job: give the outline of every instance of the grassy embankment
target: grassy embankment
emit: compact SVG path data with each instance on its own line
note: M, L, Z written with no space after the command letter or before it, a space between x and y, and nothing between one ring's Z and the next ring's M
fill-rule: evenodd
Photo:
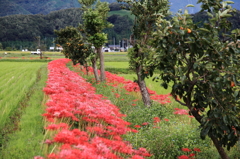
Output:
M200 137L199 123L195 119L190 117L187 115L182 115L174 114L175 108L183 109L187 109L174 101L164 105L156 103L155 102L151 108L146 108L141 101L141 96L138 94L132 95L126 94L126 92L120 88L113 88L105 84L94 84L93 80L93 84L97 89L97 93L102 94L105 96L120 108L121 112L128 116L124 119L130 122L132 127L138 126L139 134L131 133L125 136L125 140L131 142L135 148L143 147L148 149L152 155L151 159L168 159L177 158L177 156L194 154L196 158L203 159L207 158L220 159L217 151L210 139L207 137L204 141ZM106 70L114 73L127 79L133 80L136 76L133 71L128 69L128 57L123 53L117 54L113 53L105 54L105 64ZM148 88L157 92L157 94L165 94L170 93L170 88L166 90L160 86L160 83L154 82L150 78L145 80ZM239 152L240 150L240 145L238 144L229 151L226 150L230 158L240 158ZM162 121L158 122L154 122L154 118L158 117ZM190 152L185 152L180 149L185 148L190 149ZM200 149L202 152L193 151L194 148ZM93 77L85 77L91 81ZM120 94L120 97L116 98L116 93Z

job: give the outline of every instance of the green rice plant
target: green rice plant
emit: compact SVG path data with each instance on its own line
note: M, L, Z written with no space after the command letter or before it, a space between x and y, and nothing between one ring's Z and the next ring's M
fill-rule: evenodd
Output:
M2 154L0 158L9 159L15 159L24 158L22 159L32 158L35 156L42 155L40 150L41 144L43 137L43 130L44 128L41 115L44 111L41 105L45 103L43 100L44 96L42 89L45 85L45 82L47 78L47 70L46 65L42 66L37 72L37 77L33 85L27 93L27 97L21 102L21 106L27 107L22 111L21 119L18 124L18 130L10 134L6 135L4 142L3 149L1 153Z
M21 111L19 107L22 100L27 97L27 93L29 89L33 86L37 78L37 71L42 65L46 65L46 63L42 63L38 62L37 63L31 62L32 63L24 62L2 62L0 63L2 71L0 73L0 106L0 110L1 114L0 119L0 132L1 136L5 135L10 131L14 129L16 125L12 120L18 120L19 116L16 116L15 113ZM0 138L0 145L2 145L2 138Z

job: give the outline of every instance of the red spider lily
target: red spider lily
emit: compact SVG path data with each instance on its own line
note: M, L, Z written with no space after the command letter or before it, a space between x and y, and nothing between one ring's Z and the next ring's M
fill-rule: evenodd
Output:
M39 156L35 156L34 159L45 159L43 157ZM1 56L0 58L1 60Z
M196 154L192 153L188 155L190 156L188 157L191 157L196 156L194 155Z
M54 142L48 139L43 143L50 145L53 143L54 143Z
M169 97L170 95L171 94L162 95L158 95L154 93L151 97L151 99L156 101L162 104L166 104L171 102Z
M191 159L189 157L185 155L180 155L182 156L178 156L178 159Z
M188 112L188 110L183 109L175 108L175 110L174 114L185 115L189 115Z
M125 80L124 77L119 76L115 74L109 73L111 72L106 71L106 77L107 85L110 85L114 87L119 87L119 84L123 84L123 88L129 92L140 92L140 89L137 83L129 80ZM171 102L169 96L170 98L170 94L162 95L157 95L156 92L149 89L148 90L148 91L152 100L154 100L162 104L166 104ZM93 70L90 66L88 71L93 72Z
M137 99L133 100L133 102L135 102L139 100L140 99Z
M133 126L136 128L142 128L140 127L142 126L138 125Z
M145 122L141 124L144 126L149 125L147 124L149 123Z
M134 129L132 129L131 132L136 133L138 133L138 131Z
M116 93L115 92L115 97L118 98L120 97L120 94Z
M53 134L53 139L47 139L45 144L52 143L50 144L63 145L54 153L49 154L47 157L51 159L60 158L72 159L77 158L97 158L116 159L121 158L122 154L126 154L133 157L139 156L146 157L151 155L144 149L134 150L131 145L131 144L122 140L121 136L129 132L137 132L137 130L131 129L129 127L130 123L125 121L122 119L125 115L120 113L119 109L108 100L104 99L104 96L95 94L95 88L76 73L69 70L66 66L68 59L61 59L50 62L48 66L49 71L47 85L44 89L44 92L48 95L50 99L46 104L46 112L42 115L52 122L65 121L79 122L79 126L82 123L87 123L83 128L86 132L79 129L68 130L72 127L65 123L56 124L52 123L45 127L50 131L59 130L50 133Z
M61 123L59 124L52 124L48 125L45 129L54 130L60 129L60 128L64 129L68 129L70 127L65 123Z
M187 148L182 148L182 151L186 152L190 152L191 150Z
M161 121L159 117L154 117L153 119L154 121L152 122L157 123Z
M169 121L169 119L164 118L165 121Z
M202 151L198 148L194 148L193 151L200 152Z
M144 159L144 158L138 155L134 155L134 157L133 155L131 159Z

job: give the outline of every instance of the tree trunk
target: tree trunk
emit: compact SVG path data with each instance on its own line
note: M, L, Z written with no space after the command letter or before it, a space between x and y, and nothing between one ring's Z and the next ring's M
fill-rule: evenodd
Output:
M42 59L42 52L40 52L40 59Z
M105 71L104 62L104 57L101 46L100 48L97 48L97 52L99 56L100 60L100 79L101 81L105 81L106 79Z
M84 67L86 71L86 75L90 75L88 74L89 72L88 65L86 64L84 64Z
M141 77L141 66L138 66L136 69L136 71L138 79L138 83L142 97L142 99L144 103L145 106L150 107L152 103L151 102L150 96L146 86L145 82Z
M98 75L98 71L96 61L96 57L95 57L90 61L92 61L92 65L94 72L94 74L96 82L99 82L100 80Z
M217 148L218 152L220 155L222 159L230 159L223 148L219 142L217 138L212 135L209 135L215 146Z
M218 151L218 152L222 159L230 159L223 148L222 147L218 139L212 135L210 134L209 136L213 142L215 146ZM201 122L202 116L199 115L198 110L191 110L192 115L194 116L197 121L201 124ZM189 105L188 103L188 108L191 108Z

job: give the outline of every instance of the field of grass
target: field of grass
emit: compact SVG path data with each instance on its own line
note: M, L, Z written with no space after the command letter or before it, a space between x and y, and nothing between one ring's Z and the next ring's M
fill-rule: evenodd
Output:
M27 149L23 152L17 151L16 147L23 149L25 144L25 148L32 149L31 144L35 141L31 139L37 137L37 132L41 134L43 132L38 130L40 126L42 130L43 125L41 125L41 118L42 109L41 105L42 99L41 95L43 95L42 88L45 84L47 73L46 67L48 63L38 62L0 62L1 69L0 76L0 110L1 114L0 119L0 151L8 147L9 147L11 141L17 141L21 140L21 143L16 144L16 143L13 144L15 148L5 151L5 157L3 158L20 158L16 156L16 155L20 153L26 154ZM11 137L17 137L11 140L8 135L18 131L20 129L25 133L21 133L21 136L15 134ZM15 152L15 156L9 157L6 154L13 154L9 151ZM22 118L22 114L26 114L30 114L26 116ZM42 81L41 85L38 85L38 81ZM45 80L41 77L45 75ZM38 127L37 131L36 131L35 127ZM37 145L40 145L38 140ZM31 98L35 95L35 98ZM25 122L20 122L25 120Z

